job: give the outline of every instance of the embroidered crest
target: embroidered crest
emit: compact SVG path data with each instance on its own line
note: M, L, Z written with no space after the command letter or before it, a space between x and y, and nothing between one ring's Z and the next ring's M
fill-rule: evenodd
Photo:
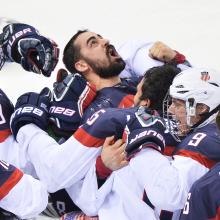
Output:
M208 72L207 71L203 71L202 73L201 71L201 80L206 81L208 81L210 78L210 76Z

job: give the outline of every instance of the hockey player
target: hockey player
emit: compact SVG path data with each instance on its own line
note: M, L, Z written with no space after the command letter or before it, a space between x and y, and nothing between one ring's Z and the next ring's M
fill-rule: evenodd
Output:
M127 120L127 113L134 115L131 113L118 109L110 109L106 112L109 117L99 119L99 115L105 113L105 109L96 114L83 126L74 134L74 138L72 137L64 143L60 148L56 149L52 146L58 145L53 140L49 139L47 135L44 138L44 133L35 127L31 128L27 134L24 130L24 133L20 135L19 142L25 140L21 137L23 136L28 144L29 152L31 152L30 159L36 166L37 173L42 181L44 181L48 184L48 188L54 187L63 182L68 183L67 181L74 183L78 183L77 179L83 177L85 171L89 169L90 165L94 163L96 157L93 156L92 152L99 153L102 143L104 143L105 137L115 134L116 139L121 137ZM17 112L12 120L12 127L15 134L19 123L23 124L23 120L24 114L26 119L25 123L33 121L32 116L36 124L40 123L41 118L39 118L31 113L21 111L27 104L29 93L19 98L17 108L21 110ZM66 158L65 161L59 160L60 165L58 169L56 168L56 172L51 171L52 167L56 167L56 158ZM109 126L104 129L99 126L106 123L102 121L107 119ZM45 163L50 162L50 167L43 168ZM168 68L167 66L167 74L169 74L169 70L176 71ZM119 122L115 124L114 118ZM27 135L31 138L26 140ZM124 156L123 150L120 154ZM85 209L88 206L80 207ZM40 102L39 102L38 106L42 106ZM31 130L34 132L32 137ZM74 187L74 184L68 185ZM35 143L39 146L36 148ZM76 198L75 194L71 195ZM55 152L51 154L51 150ZM84 156L80 156L82 152ZM32 125L26 125L28 126L32 127ZM165 89L163 86L161 89ZM57 181L51 181L53 179Z
M134 102L137 105L149 106L153 109L155 109L162 113L162 103L165 96L172 81L176 74L178 74L180 70L172 66L166 65L165 66L157 67L152 68L146 72L142 81L139 83L135 97ZM74 201L80 205L86 213L90 213L90 215L96 215L94 207L98 207L98 204L92 205L95 199L90 199L90 202L88 204L86 193L90 194L90 198L94 198L98 197L95 192L96 192L95 188L96 184L97 186L96 179L91 178L97 174L99 178L103 179L110 175L112 171L120 168L114 158L119 158L119 151L112 151L113 148L111 142L115 139L111 137L109 143L110 144L105 143L102 150L101 155L102 159L104 163L105 167L99 162L97 167L97 160L96 163L96 169L92 168L91 170L92 174L88 174L88 176L82 185L82 188L85 193L79 194L72 198ZM166 148L170 148L171 144L173 146L177 143L172 137L167 134L166 137L166 145L170 145L165 147L166 154L168 151ZM117 215L118 219L123 219L123 208L117 203L118 210ZM108 217L110 211L105 211L105 216L102 215L101 218L106 219L113 217L114 216ZM66 214L64 218L65 219L71 218L72 214ZM149 200L148 205L144 204L146 206L145 215L149 210ZM73 190L69 189L70 194L75 190L73 185ZM141 213L135 217L140 219ZM106 130L112 129L108 127L102 129ZM111 210L112 215L116 211ZM124 192L127 187L128 186L124 186ZM131 197L129 201L136 198ZM134 179L130 181L134 184ZM145 201L147 201L147 197L145 195ZM101 117L105 117L104 113ZM132 195L128 190L128 194ZM92 131L88 130L88 132L94 132ZM150 208L151 212L154 211ZM123 156L123 150L121 154ZM117 118L117 116L114 117ZM109 186L109 180L108 183ZM85 188L88 187L88 189Z
M126 64L125 68L119 76L126 77L131 77L128 79L121 79L113 74L118 73L117 67L115 73L112 73L111 66L119 66L112 60L110 61L110 65L103 69L101 68L102 74L99 76L100 63L94 65L93 59L96 55L99 59L105 59L106 55L106 52L103 53L103 49L110 48L114 49L114 47L107 42L103 38L103 42L99 42L99 45L106 44L101 51L100 48L97 56L97 50L93 55L91 61L87 61L90 57L88 53L84 54L85 59L91 67L89 73L84 76L97 87L99 90L95 99L89 107L85 111L83 115L83 122L96 111L101 108L116 107L128 107L133 106L133 97L136 92L136 87L140 79L136 76L142 76L145 71L152 66L157 65L161 65L164 63L157 60L167 61L165 62L171 61L175 63L181 63L185 62L185 57L160 42L153 43L139 42L132 42L123 44L119 49L120 53L123 57ZM72 46L76 38L78 38L78 34L71 39L65 49L63 60L67 67L72 65L72 57L75 57L75 50L73 46ZM100 156L97 160L97 167L104 167ZM100 175L105 175L112 171L108 169L100 171ZM121 161L119 160L117 164L125 165L127 164L126 160ZM115 82L114 78L117 78L121 82L114 86ZM62 202L62 211L64 206L72 207ZM91 54L95 48L88 48ZM53 194L53 196L61 195L61 192ZM75 68L74 72L70 67L69 69L72 73L77 72ZM108 79L105 78L105 74L109 74ZM150 57L147 56L148 49ZM68 202L72 202L67 198ZM73 126L73 133L75 126ZM98 77L99 79L93 78ZM77 48L76 53L78 53ZM91 74L91 76L86 76Z
M186 61L184 56L178 53L160 42L153 46L153 42L129 42L125 43L116 51L115 47L109 43L109 41L98 34L85 30L81 31L78 31L69 41L64 50L63 57L63 61L67 69L72 73L81 73L90 83L95 85L98 92L96 98L86 110L83 117L85 122L90 116L101 108L114 107L129 107L133 106L133 97L136 92L136 87L139 82L138 77L142 76L151 67L163 65L163 62L150 58L153 57L168 62L184 63ZM181 65L182 68L186 68L189 66ZM132 77L130 78L120 78L119 75L122 77ZM150 49L150 56L147 54Z
M193 69L184 71L176 76L170 88L170 94L172 98L172 104L169 108L169 112L175 115L178 122L179 135L182 135L182 140L178 146L173 156L174 160L170 163L166 158L156 151L148 148L137 153L130 161L128 166L116 172L113 178L114 186L109 194L105 199L105 202L99 212L99 216L105 215L107 209L111 215L111 210L117 210L116 201L129 211L129 207L127 194L122 191L126 187L117 183L130 183L131 178L136 179L140 188L145 189L149 199L156 209L162 209L172 211L176 211L182 209L187 199L187 195L192 184L207 172L215 164L220 161L219 153L220 136L215 121L216 113L219 107L218 95L220 91L220 82L219 73L211 70L197 69ZM173 216L174 220L179 218L179 212L176 212ZM127 169L130 169L133 174L129 177ZM131 219L136 219L134 213Z
M66 70L60 69L57 74L57 80L54 84L53 89L53 94L49 112L50 116L50 125L48 131L49 135L55 139L60 145L67 140L79 127L81 122L81 118L84 110L90 103L94 98L96 94L95 87L91 85L79 74L68 74ZM52 217L60 217L66 213L71 212L72 217L78 215L82 216L81 210L75 205L65 189L63 189L50 194L48 208L44 212L45 215Z
M220 187L220 163L217 163L210 171L194 183L189 192L187 198L187 202L186 202L181 215L180 219L183 220L195 220L193 219L206 220L211 219L215 220L219 220L220 218L220 214L219 210L220 204L220 191L219 193Z
M27 218L34 217L44 210L47 204L48 199L46 188L42 183L30 176L25 174L13 166L14 165L18 167L26 173L33 174L31 171L32 167L30 163L26 164L24 163L26 162L20 159L24 157L18 157L19 147L11 134L9 123L11 114L12 114L14 109L13 105L3 91L0 89L0 146L1 144L0 153L0 158L5 160L1 161L1 191L0 189L1 199L0 206L4 209L13 213L21 218ZM5 26L2 33L0 35L0 70L5 62L18 62L25 70L40 73L46 76L50 76L58 61L58 49L56 44L45 37L39 34L35 28L29 25L20 23L13 23ZM10 165L3 161L7 161L13 165ZM1 215L1 219L6 217Z
M3 91L0 88L0 154L0 158L4 160L0 162L0 175L1 181L0 192L1 196L0 207L12 213L20 218L29 218L34 217L41 213L45 208L47 204L48 200L48 196L46 187L39 181L33 178L32 176L25 174L21 171L13 166L14 165L20 168L26 173L34 175L30 172L31 168L30 164L26 164L24 167L24 163L23 157L18 157L19 147L17 143L11 134L9 123L11 114L12 114L14 109L13 105ZM5 213L3 210L0 215L0 219L18 219L16 218L10 218L13 216L9 213ZM14 164L10 166L8 163ZM9 163L3 162L5 161Z

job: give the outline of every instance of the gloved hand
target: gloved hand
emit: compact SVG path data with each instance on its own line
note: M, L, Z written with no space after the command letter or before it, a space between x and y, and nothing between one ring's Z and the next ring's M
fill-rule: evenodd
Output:
M136 118L129 120L125 128L124 137L127 137L126 143L127 143L125 151L126 151L128 159L129 158L131 158L135 154L141 150L141 149L149 147L154 149L160 152L163 152L165 145L164 133L166 128L165 123L162 118L160 118L156 111L151 110L142 106L137 110L136 114Z
M90 104L96 95L96 91L95 87L90 84L79 74L68 74L66 70L60 69L57 75L57 82L54 83L52 103L49 111L50 117L50 121L54 124L53 131L59 135L64 136L72 135L75 130L79 127L84 109Z
M18 132L21 127L27 124L33 123L43 130L46 130L48 125L48 111L50 103L51 95L51 94L50 90L46 87L39 93L40 94L32 92L26 93L20 96L17 100L17 102L15 106L15 110L11 117L10 124L13 136L16 138Z
M45 37L39 34L37 30L33 27L29 25L20 23L15 23L7 25L3 28L3 32L1 35L0 43L6 60L12 61L19 63L25 70L34 72L49 77L54 69L58 61L59 54L59 50L56 43Z

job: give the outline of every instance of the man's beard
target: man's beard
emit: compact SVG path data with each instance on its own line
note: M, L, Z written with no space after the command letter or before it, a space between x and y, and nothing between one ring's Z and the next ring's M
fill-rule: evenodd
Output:
M102 78L103 78L107 79L116 76L118 76L122 71L125 67L125 62L122 58L116 62L110 62L110 57L109 60L110 65L107 67L101 67L101 66L97 64L93 61L87 58L86 59L84 58L89 65L90 65L94 72Z

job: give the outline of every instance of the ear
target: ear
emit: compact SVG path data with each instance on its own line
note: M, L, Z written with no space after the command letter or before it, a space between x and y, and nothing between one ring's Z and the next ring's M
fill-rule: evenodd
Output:
M143 106L150 107L151 103L150 99L143 99L145 100L141 100L139 104L141 106Z
M198 114L202 114L208 112L209 111L209 107L207 105L203 104L198 104L197 109Z
M89 67L87 63L83 60L80 60L76 62L75 65L75 69L80 72L82 72L82 73L87 71Z

